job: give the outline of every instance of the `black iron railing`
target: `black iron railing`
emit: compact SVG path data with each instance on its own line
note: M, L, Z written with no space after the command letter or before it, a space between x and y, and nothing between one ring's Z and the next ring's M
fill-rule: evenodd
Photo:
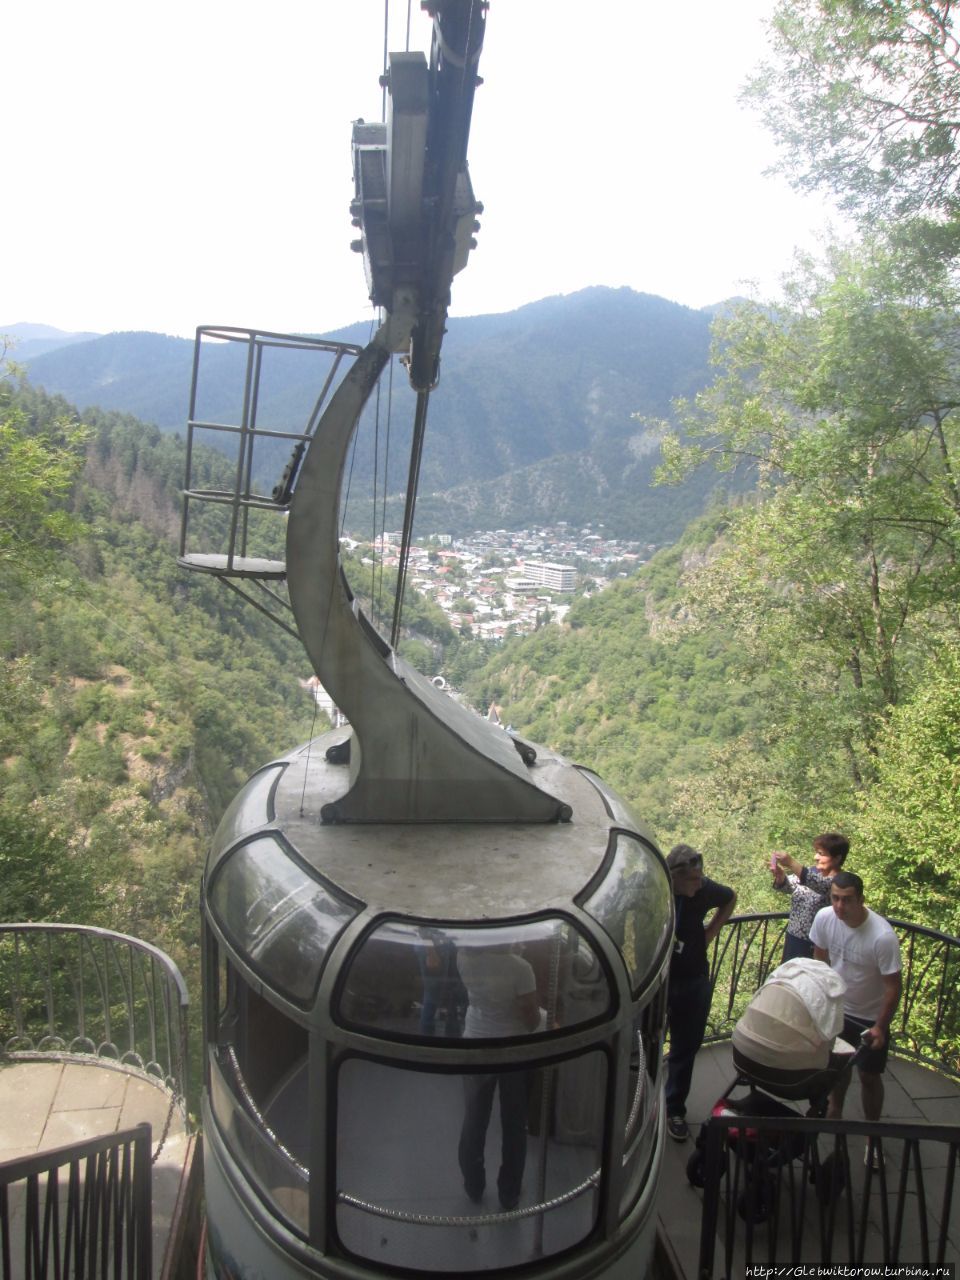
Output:
M95 927L52 924L0 924L0 1044L6 1057L18 1058L57 1055L84 1055L113 1061L145 1072L160 1081L180 1100L187 1095L187 991L177 967L162 951L134 938Z
M958 1257L957 1165L960 1160L960 1127L816 1120L805 1117L715 1116L703 1130L703 1215L698 1276L703 1280L719 1275L730 1278L747 1274L747 1268L793 1264L828 1265L836 1275L842 1265L860 1268L904 1267L941 1268Z
M960 1078L960 940L926 927L891 919L900 941L903 970L903 994L892 1027L892 1052L922 1062L956 1078ZM711 952L711 975L714 991L707 1041L726 1040L754 994L781 961L787 912L734 916L720 932Z
M151 1128L146 1123L129 1130L0 1165L0 1263L2 1280L60 1280L67 1277L97 1277L101 1280L150 1280L152 1261L151 1192Z

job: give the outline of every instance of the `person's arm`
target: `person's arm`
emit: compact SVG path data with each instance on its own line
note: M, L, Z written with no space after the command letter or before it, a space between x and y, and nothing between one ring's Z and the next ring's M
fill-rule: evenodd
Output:
M883 1005L873 1027L869 1028L867 1033L871 1038L871 1047L875 1049L881 1049L889 1038L889 1027L902 994L902 973L898 971L892 974L882 976L884 991Z
M728 901L717 908L709 922L704 928L704 933L707 944L711 943L727 920L732 916L737 900L736 892L731 889L731 895Z
M517 1012L521 1022L526 1030L532 1032L537 1030L539 1025L541 1012L536 990L516 995Z
M774 855L776 858L779 866L785 870L799 876L803 869L802 864L788 853L780 851L776 851Z
M814 954L813 958L818 961L828 964L830 963L828 951L823 948L814 945Z

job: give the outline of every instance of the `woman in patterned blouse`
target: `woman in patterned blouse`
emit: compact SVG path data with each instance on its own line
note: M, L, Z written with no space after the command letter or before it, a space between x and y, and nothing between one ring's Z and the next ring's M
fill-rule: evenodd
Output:
M849 850L849 841L840 833L828 832L818 836L813 840L814 862L813 866L804 866L788 853L777 851L771 856L776 865L773 874L773 887L779 891L791 893L791 904L784 945L783 962L800 957L813 958L813 947L809 940L809 932L815 916L820 909L829 904L830 887L834 876L841 868Z

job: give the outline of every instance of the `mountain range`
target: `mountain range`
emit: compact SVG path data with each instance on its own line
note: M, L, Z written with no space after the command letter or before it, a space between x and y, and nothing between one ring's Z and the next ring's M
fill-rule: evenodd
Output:
M443 351L440 384L431 397L417 508L417 532L463 533L476 528L511 527L559 521L604 523L613 534L659 545L674 540L703 504L714 475L695 476L683 493L649 488L658 457L657 433L641 420L668 416L673 398L694 395L709 379L709 328L715 308L699 311L625 288L593 287L571 295L545 299L504 314L450 319ZM30 382L79 406L121 410L168 431L182 432L187 421L193 342L153 333L116 333L102 336L66 335L62 345L40 351L29 345L51 335L25 334L14 355L26 365ZM352 486L365 493L386 453L387 527L399 527L415 401L401 370L395 371L390 405L369 406L357 438ZM317 389L309 374L292 364L261 396L260 421L283 421L291 430L302 430ZM231 345L224 350L203 417L226 422L242 382L244 349ZM279 478L290 449L278 447L259 461L267 472L258 478L269 489ZM347 527L367 528L373 510L369 498L354 499L348 514ZM369 338L370 324L360 323L326 336L363 345ZM383 435L388 418L393 434L387 448Z

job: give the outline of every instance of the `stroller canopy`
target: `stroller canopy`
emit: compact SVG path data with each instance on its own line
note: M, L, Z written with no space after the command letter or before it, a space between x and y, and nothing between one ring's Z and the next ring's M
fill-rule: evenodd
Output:
M834 1041L843 1026L843 997L846 987L842 978L824 962L797 958L775 969L756 994L734 1028L733 1045L743 1056L760 1065L788 1070L819 1070L827 1066Z

